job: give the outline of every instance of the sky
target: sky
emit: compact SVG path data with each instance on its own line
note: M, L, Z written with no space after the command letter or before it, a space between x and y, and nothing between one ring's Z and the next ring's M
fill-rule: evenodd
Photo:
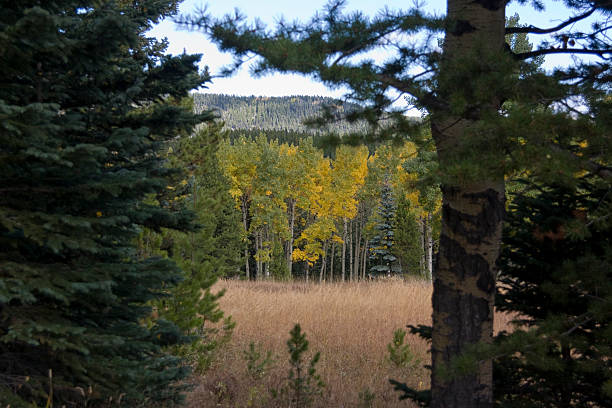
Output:
M254 79L245 66L238 73L228 78L215 78L203 92L250 96L265 96L316 95L340 98L346 90L340 89L330 90L322 84L304 76L284 74L273 74ZM247 16L251 23L256 17L272 28L281 17L289 21L308 21L315 12L322 10L327 0L288 1L284 0L230 0L206 2L202 0L185 0L180 6L179 14L193 14L205 7L210 14L217 17L233 13L236 8ZM208 66L211 74L216 75L224 65L231 63L232 55L218 51L215 45L210 42L203 33L180 28L170 19L166 19L152 29L148 34L158 38L167 38L169 42L168 54L179 54L185 51L190 54L196 53L203 54L201 67ZM558 24L569 16L561 3L547 0L545 12L536 12L530 7L511 3L506 12L508 16L518 12L521 17L521 23L532 24L541 27L550 27ZM368 15L372 16L385 6L391 9L405 9L414 4L407 0L348 0L346 11L358 10ZM446 0L430 0L422 3L425 10L431 13L445 14ZM550 68L567 62L567 57L561 56L547 57L545 67ZM529 38L536 43L538 38Z

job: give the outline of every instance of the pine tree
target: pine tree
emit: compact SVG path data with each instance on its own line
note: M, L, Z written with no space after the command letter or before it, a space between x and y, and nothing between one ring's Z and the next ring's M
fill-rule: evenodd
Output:
M281 22L273 32L260 24L248 24L240 13L220 19L204 16L187 22L202 28L223 50L235 52L237 68L252 55L262 57L252 70L257 74L274 71L298 73L316 78L331 87L349 87L346 100L363 104L363 109L347 114L350 120L364 119L373 125L372 132L382 139L420 138L404 115L405 109L393 105L400 94L430 114L429 124L437 152L443 200L437 270L434 277L433 306L431 406L435 408L468 407L490 408L493 403L492 360L485 360L472 372L453 379L441 375L451 362L475 345L492 341L496 275L505 206L505 174L524 168L527 162L535 163L552 179L567 178L584 166L598 173L610 171L597 160L589 163L586 156L577 156L567 147L568 134L581 134L593 144L609 147L609 122L600 121L597 116L605 113L600 97L582 97L586 109L576 109L574 96L606 92L610 76L610 64L585 61L549 74L535 70L529 60L549 54L591 55L609 59L612 49L607 18L611 8L607 1L566 0L569 17L554 27L505 27L506 0L447 0L447 14L444 18L426 15L422 10L394 11L386 9L371 19L360 13L342 13L343 0L329 2L324 11L305 24ZM506 43L506 34L525 34L547 35L537 50L513 51ZM383 48L395 53L381 61L372 60L367 53ZM594 18L591 32L582 32L575 23ZM391 122L386 126L376 126L382 116ZM604 156L611 150L602 149Z
M146 304L165 295L167 289L180 281L180 271L172 261L160 258L139 259L135 238L143 228L193 229L192 216L186 212L172 213L143 199L164 191L172 171L162 166L158 151L164 143L181 133L189 133L195 124L205 118L171 102L186 96L189 90L200 86L208 79L197 71L198 55L163 56L165 44L145 36L153 24L177 11L177 1L114 1L62 0L47 2L27 1L0 1L0 275L0 401L13 407L115 404L132 407L172 405L180 400L179 388L173 384L188 372L177 358L164 352L164 346L187 340L175 326L162 319L150 327L142 323L151 310Z
M393 253L395 227L396 207L393 197L393 193L388 178L382 183L381 194L381 198L377 213L379 218L378 222L374 227L377 233L371 240L369 245L370 249L370 256L371 264L370 273L374 275L384 274L389 277L393 272L397 272L397 265L395 265L397 258Z
M418 217L412 203L402 195L398 200L394 238L395 242L394 248L394 252L402 266L402 273L426 277L422 263L424 251L420 225L419 226Z
M496 300L498 310L517 314L517 329L510 334L501 332L496 339L499 357L495 363L495 394L498 407L612 407L612 337L609 333L612 329L612 225L609 218L612 213L611 183L592 176L583 176L573 185L543 185L527 181L520 192L513 195L503 242L503 249L500 261L500 286Z
M229 182L221 173L216 153L223 135L221 122L201 126L194 134L184 136L170 145L168 162L170 167L186 169L186 177L169 186L171 194L168 198L172 203L175 211L186 209L193 211L196 215L197 231L185 232L165 230L159 246L182 268L184 280L171 290L172 298L158 303L159 316L171 321L193 338L193 342L178 347L178 351L192 362L198 372L202 372L208 368L215 356L215 352L231 332L234 325L230 318L225 318L223 334L217 328L209 327L213 323L217 323L225 316L219 308L218 300L224 292L212 293L212 287L220 277L236 276L240 274L242 239L240 233L240 218L229 192Z

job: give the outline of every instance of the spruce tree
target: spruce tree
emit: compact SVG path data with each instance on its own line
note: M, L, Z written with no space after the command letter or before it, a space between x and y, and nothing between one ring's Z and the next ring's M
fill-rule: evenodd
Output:
M498 310L516 314L518 327L511 333L501 333L496 338L498 358L495 363L495 394L497 407L612 407L612 324L612 224L609 218L612 213L612 183L592 176L579 177L575 185L542 184L524 181L521 191L512 195L500 262L500 285L496 300Z
M178 359L164 352L162 347L186 340L175 326L163 320L146 327L143 319L151 312L146 303L159 298L180 279L180 271L171 260L159 258L139 259L134 240L143 228L192 229L192 216L187 212L171 212L143 198L163 192L172 171L162 166L158 149L179 133L190 133L195 124L205 118L172 103L208 80L197 69L198 55L163 56L166 43L145 37L147 30L161 19L176 12L178 1L127 1L61 0L52 1L0 1L0 240L0 401L13 407L117 404L131 407L172 405L180 400L179 388L173 384L188 372Z
M375 276L383 274L389 276L398 270L396 263L397 258L393 253L395 227L396 207L390 183L388 179L383 181L381 189L381 199L377 211L378 217L378 221L374 227L377 232L370 242L370 260L372 265L369 272Z

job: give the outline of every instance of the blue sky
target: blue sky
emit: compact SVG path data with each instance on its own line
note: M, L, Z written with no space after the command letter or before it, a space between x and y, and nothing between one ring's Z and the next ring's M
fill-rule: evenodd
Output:
M297 19L305 22L316 12L322 9L328 0L289 1L277 0L230 0L206 2L202 0L185 0L180 7L180 14L191 14L205 6L210 14L221 17L238 9L251 20L258 18L268 25L272 25L282 17L291 21ZM321 84L303 76L275 74L253 79L245 68L230 78L215 78L205 92L241 95L273 96L296 95L316 95L340 97L344 94L342 90L331 91ZM169 41L168 54L178 54L183 52L203 54L202 66L207 65L213 75L219 71L221 67L231 62L231 55L222 53L201 33L179 29L172 20L167 19L151 30L150 35L160 38L166 37ZM555 26L569 15L561 2L546 1L546 10L541 13L535 12L531 7L512 4L507 8L507 16L518 12L521 17L521 22L543 27ZM408 8L413 4L406 0L349 0L346 11L359 10L368 15L373 15L386 6L392 9ZM446 5L445 0L430 0L423 3L425 10L443 15ZM547 59L546 66L550 68L565 62L568 58L561 56Z

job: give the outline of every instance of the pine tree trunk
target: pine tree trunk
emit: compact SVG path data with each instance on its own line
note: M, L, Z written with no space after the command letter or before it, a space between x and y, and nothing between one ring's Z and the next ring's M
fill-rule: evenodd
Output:
M492 164L503 163L503 152L487 148L496 134L482 132L479 121L484 116L496 116L500 105L501 96L492 96L486 101L473 99L483 97L468 92L473 87L466 87L466 103L477 104L460 117L448 106L441 104L432 110L431 126L442 174L449 168L456 168L457 161L468 160L472 169L464 176L459 175L453 185L443 184L442 223L439 255L433 287L432 376L432 395L431 408L491 408L493 404L491 359L481 362L474 374L451 378L440 375L440 370L471 346L480 342L491 343L493 331L493 312L496 270L495 263L499 255L504 207L504 179L501 164L495 169ZM478 73L477 81L485 75L494 75L495 71L491 56L500 58L504 50L505 14L505 2L498 0L447 0L447 32L444 40L437 96L449 103L460 88L461 70L457 68L464 65L467 58L472 66L470 70ZM463 148L462 141L467 137L480 137L469 145L489 150L487 160L475 160L474 151ZM471 181L472 174L479 175Z
M346 264L346 253L347 231L347 220L345 217L343 220L344 225L343 234L342 253L341 262L342 282L346 281L345 280Z

